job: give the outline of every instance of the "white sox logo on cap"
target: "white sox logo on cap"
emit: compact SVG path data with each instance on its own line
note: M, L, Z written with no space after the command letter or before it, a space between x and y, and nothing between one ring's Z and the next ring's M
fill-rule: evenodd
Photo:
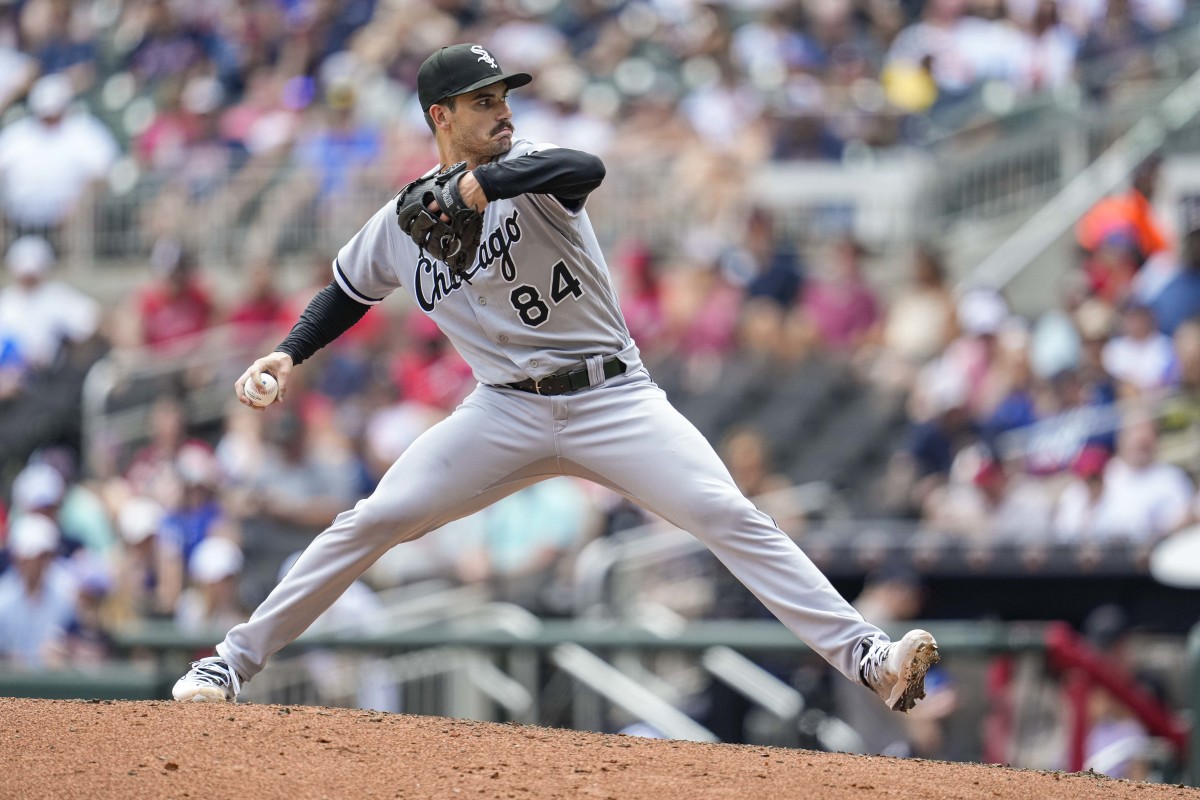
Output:
M469 92L497 82L504 82L509 90L527 85L533 77L524 72L504 73L494 56L480 44L463 43L444 47L426 59L418 71L417 86L422 109L427 112L431 106L446 98Z
M469 50L479 56L478 61L486 63L493 69L499 69L498 63L495 60L481 45L474 45Z

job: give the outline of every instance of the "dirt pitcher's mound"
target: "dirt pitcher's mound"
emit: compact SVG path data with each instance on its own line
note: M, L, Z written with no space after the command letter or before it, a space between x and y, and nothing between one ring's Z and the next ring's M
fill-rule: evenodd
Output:
M842 755L762 747L701 744L351 710L273 706L0 699L0 798L192 798L203 800L234 798L463 798L611 798L619 800L818 798L946 798L1021 798L1108 799L1200 798L1200 791L1180 787L1115 781L1094 776L1022 771L987 766Z

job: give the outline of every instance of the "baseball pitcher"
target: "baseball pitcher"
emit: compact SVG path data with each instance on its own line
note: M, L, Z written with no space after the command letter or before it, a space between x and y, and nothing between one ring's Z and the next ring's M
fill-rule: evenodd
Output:
M252 363L234 387L244 404L246 384L265 372L276 377L282 398L292 369L348 329L392 292L405 290L451 341L473 370L479 384L455 412L420 436L385 474L374 493L340 515L315 539L249 620L230 630L215 655L196 662L172 689L175 700L231 701L276 652L294 640L385 552L543 479L570 474L604 485L698 537L787 627L849 679L864 684L896 711L908 711L924 693L924 675L940 656L930 633L915 629L896 642L859 616L788 536L741 494L710 444L669 402L647 373L624 321L608 268L584 208L589 195L605 178L605 167L597 156L516 138L507 93L532 81L527 73L506 73L482 45L460 44L439 49L418 70L418 94L442 162L380 209L341 250L332 264L332 281L314 298L276 351Z

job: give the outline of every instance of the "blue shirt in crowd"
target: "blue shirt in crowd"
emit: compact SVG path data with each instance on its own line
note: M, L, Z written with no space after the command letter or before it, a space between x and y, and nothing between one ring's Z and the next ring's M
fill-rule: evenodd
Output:
M1150 304L1161 331L1167 335L1172 335L1177 327L1186 320L1200 313L1200 271L1192 270L1185 268L1166 285Z

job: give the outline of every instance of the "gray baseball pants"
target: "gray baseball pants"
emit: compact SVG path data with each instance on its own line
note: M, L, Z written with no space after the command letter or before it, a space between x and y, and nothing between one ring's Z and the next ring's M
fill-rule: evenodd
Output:
M263 669L268 658L302 634L366 569L391 548L476 511L534 482L565 474L589 479L620 493L700 539L783 624L848 678L858 681L855 648L867 636L884 636L843 599L798 546L742 494L710 444L672 405L642 369L590 389L551 397L481 385L449 416L420 436L385 474L373 494L337 516L330 527L317 536L247 622L232 628L216 651L247 680Z

